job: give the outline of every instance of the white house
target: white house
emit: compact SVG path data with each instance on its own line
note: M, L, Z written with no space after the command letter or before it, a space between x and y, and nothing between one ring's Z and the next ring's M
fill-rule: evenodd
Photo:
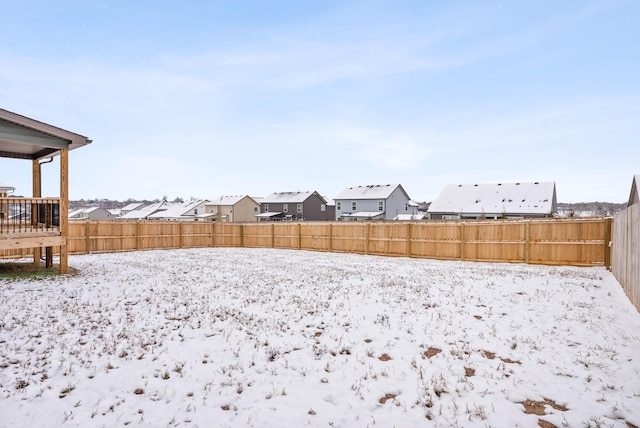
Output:
M113 219L112 214L108 210L98 207L90 207L88 208L82 208L69 211L69 215L68 216L69 220L104 220Z
M431 219L486 219L536 217L552 217L557 209L555 182L533 182L530 183L461 184L446 186L437 198L430 205L427 211Z
M4 197L8 196L8 194L13 192L16 189L14 187L7 185L1 182L0 183L0 197Z
M163 220L171 220L192 221L196 220L196 216L205 212L205 204L209 201L205 200L193 200L183 203L174 205L164 210L159 211L149 215L146 219Z
M408 195L400 184L386 184L384 185L371 185L351 187L345 189L338 195L334 198L335 206L335 216L336 220L349 220L353 221L364 220L392 220L401 214L414 215L418 213L417 209L418 205L412 202Z

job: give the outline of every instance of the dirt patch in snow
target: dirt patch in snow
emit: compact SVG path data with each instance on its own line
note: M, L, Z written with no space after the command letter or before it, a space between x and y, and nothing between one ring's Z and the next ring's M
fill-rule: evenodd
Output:
M430 358L442 352L442 350L438 348L433 347L429 347L423 354L424 357L426 358Z

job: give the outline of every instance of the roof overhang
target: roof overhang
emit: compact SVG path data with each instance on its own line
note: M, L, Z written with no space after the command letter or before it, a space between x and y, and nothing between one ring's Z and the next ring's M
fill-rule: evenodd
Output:
M78 134L2 109L0 109L0 157L34 160L58 155L61 149L72 150L91 143L88 138Z
M349 215L348 217L359 218L363 218L367 219L369 218L373 219L377 217L384 216L385 212L383 211L376 211L374 212L357 212Z
M266 212L264 213L263 213L255 215L255 217L262 218L267 218L280 215L283 213L279 212Z

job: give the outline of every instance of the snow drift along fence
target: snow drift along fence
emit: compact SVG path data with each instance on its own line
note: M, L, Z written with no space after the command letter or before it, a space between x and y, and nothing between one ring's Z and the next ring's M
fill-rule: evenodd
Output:
M367 254L375 255L476 261L517 262L560 265L609 266L609 246L611 230L611 219L493 221L473 222L335 222L301 223L285 222L236 224L230 223L138 221L105 221L69 222L68 250L70 254L96 253L140 250L201 247L235 247L296 249ZM5 257L28 256L24 251L19 254L0 254Z
M612 242L611 270L614 275L635 307L640 311L640 204L635 204L620 212L615 214L613 223Z

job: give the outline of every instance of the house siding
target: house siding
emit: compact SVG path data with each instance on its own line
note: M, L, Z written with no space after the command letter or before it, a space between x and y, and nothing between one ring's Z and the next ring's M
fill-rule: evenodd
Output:
M256 222L257 218L254 216L259 213L259 204L249 197L248 196L237 202L233 207L233 213L230 214L233 222ZM255 212L253 208L257 208Z
M260 205L260 213L271 212L280 212L284 215L292 215L294 220L307 221L330 221L334 219L335 213L335 206L327 204L323 197L316 192L314 192L303 201L276 202L270 201L262 201ZM297 208L298 204L302 204L302 211L298 212ZM287 212L283 211L285 203L287 205ZM321 211L324 204L325 210Z
M336 199L335 213L334 220L340 220L344 214L354 214L357 212L379 212L379 203L384 202L384 216L380 219L389 220L393 220L399 214L413 214L417 213L417 207L408 206L410 199L401 186L399 185L385 198L380 198L362 199L358 198L346 199ZM355 201L357 205L356 211L352 209L352 205ZM340 209L337 208L340 204Z

